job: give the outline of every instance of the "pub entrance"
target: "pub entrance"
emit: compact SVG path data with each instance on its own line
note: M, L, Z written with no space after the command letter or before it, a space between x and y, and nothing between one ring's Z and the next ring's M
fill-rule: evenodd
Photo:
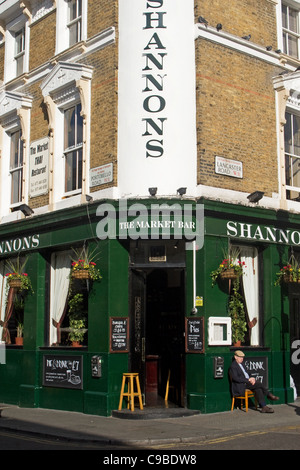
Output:
M185 253L172 253L175 244L168 242L168 246L158 248L160 259L149 263L145 262L139 266L132 266L130 271L131 295L130 340L129 371L139 373L144 402L146 406L184 406L185 399L184 342L185 282L185 266L178 261ZM167 387L169 400L165 401ZM171 253L175 256L170 258ZM178 244L175 249L179 248Z
M294 292L290 292L290 348L291 354L290 371L296 387L298 398L300 395L300 293L295 291L299 289L298 287L294 288Z

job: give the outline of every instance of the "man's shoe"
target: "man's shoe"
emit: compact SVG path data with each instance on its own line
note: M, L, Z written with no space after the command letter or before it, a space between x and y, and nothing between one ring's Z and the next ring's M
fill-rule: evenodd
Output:
M261 410L261 413L274 413L274 410L271 408L267 406L263 406Z
M275 401L279 400L279 397L277 396L272 395L274 394L269 393L267 396L270 400Z

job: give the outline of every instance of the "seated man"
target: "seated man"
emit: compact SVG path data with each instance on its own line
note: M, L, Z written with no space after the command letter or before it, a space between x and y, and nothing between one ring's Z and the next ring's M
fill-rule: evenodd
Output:
M266 405L265 396L271 400L278 400L280 397L275 396L268 391L262 384L256 381L254 377L250 377L244 368L242 364L245 355L241 350L237 350L234 355L234 359L230 367L229 372L231 377L232 383L232 394L235 396L244 396L246 388L254 392L257 400L261 408L261 413L272 413L275 411Z

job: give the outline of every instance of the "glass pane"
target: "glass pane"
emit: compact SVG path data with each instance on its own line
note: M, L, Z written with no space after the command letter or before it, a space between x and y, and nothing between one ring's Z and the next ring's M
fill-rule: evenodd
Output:
M69 0L68 4L69 10L69 22L73 20L77 17L76 9L76 5L77 1L75 0Z
M291 8L289 8L289 24L288 29L294 32L298 33L298 11Z
M24 56L23 54L17 58L16 59L16 75L18 76L22 74L24 70L24 65L23 67L24 60Z
M77 185L77 189L81 189L82 187L82 149L81 149L77 152L78 156L78 168Z
M23 29L16 33L15 38L15 55L16 55L24 51L25 37L25 33L24 29Z
M293 118L293 131L294 145L294 149L293 153L296 155L300 156L300 117L296 115L294 115Z
M65 141L64 148L67 149L75 145L75 107L73 107L65 111L65 138L64 136Z
M74 167L76 171L76 160L75 158L76 152L71 152L66 155L66 166L65 170L66 174L66 179L65 188L66 192L72 191L72 190L76 189L76 186L74 180ZM75 180L76 182L76 177Z
M288 54L294 57L298 57L298 39L295 37L291 35L288 35Z
M286 174L286 183L288 186L292 186L291 175L290 157L286 156L285 170Z
M78 24L77 22L69 26L69 45L71 46L77 43L78 41Z
M83 140L83 119L81 115L80 115L82 107L81 108L81 104L77 105L77 137L76 141L77 145L80 144L82 144Z
M288 113L287 112L285 116L286 120L286 123L284 131L285 147L285 152L288 153L292 153L292 136L291 119L292 115Z
M282 6L282 26L285 28L287 28L287 6L283 5Z
M11 144L10 165L10 169L18 168L19 167L23 165L23 142L21 139L21 131L17 131L11 135Z
M21 192L22 184L22 169L15 171L11 173L11 204L17 203L21 201L22 191Z
M299 187L300 187L300 162L299 158L292 158L292 165L293 177L292 186Z

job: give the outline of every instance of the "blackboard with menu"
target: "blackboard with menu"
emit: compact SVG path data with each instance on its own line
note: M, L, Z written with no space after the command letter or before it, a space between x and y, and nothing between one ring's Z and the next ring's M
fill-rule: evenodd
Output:
M82 371L82 356L73 356L51 355L43 355L43 386L63 388L79 389L83 389Z
M186 319L185 326L185 338L186 352L195 353L204 353L204 317L191 317Z
M128 352L129 346L128 348L129 338L129 322L128 317L110 317L110 352L116 353L117 352Z
M243 365L250 377L254 377L257 382L261 383L264 387L268 388L268 358L265 356L254 357L245 355L243 362Z

